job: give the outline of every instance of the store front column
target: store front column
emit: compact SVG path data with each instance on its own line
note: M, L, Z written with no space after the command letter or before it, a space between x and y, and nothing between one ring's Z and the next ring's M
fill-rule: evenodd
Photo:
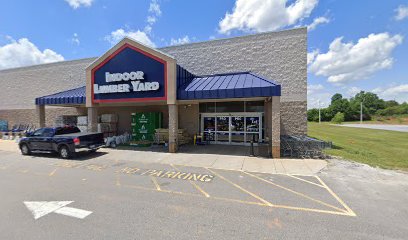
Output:
M174 153L177 152L178 146L178 105L174 104L168 104L169 116L169 151L170 153Z
M272 130L271 134L272 156L274 158L280 158L280 124L280 118L281 120L280 113L280 96L274 96L272 97L271 108L271 126Z
M45 105L36 105L36 111L38 119L39 127L41 128L45 127Z
M88 107L88 131L93 132L97 132L98 116L98 109L95 107Z

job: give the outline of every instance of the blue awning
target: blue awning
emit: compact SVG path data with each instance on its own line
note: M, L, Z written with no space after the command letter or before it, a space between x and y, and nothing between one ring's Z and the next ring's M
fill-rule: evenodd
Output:
M82 87L73 89L61 92L46 96L37 98L35 100L35 104L38 105L76 105L85 104L86 100L86 87L84 86Z
M236 98L268 97L273 96L281 96L281 86L275 82L256 75L250 72L241 72L239 73L234 73L214 75L206 76L194 77L191 82L188 83L183 86L179 86L177 99L182 100L207 99Z

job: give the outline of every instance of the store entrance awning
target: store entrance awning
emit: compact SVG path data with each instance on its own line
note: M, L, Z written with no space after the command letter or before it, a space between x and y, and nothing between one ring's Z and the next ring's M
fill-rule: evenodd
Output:
M188 83L183 86L179 86L177 99L182 100L209 99L245 98L281 96L281 86L275 82L256 75L250 72L241 72L239 73L232 73L215 75L195 77Z
M35 104L38 105L82 105L86 103L86 87L84 86L82 87L73 89L57 93L54 94L41 97L35 99Z

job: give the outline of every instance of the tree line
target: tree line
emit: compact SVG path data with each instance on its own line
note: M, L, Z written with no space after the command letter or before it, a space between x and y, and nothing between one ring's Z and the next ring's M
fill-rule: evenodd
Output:
M360 120L360 104L363 103L363 120L371 120L373 116L377 115L380 116L388 116L408 114L408 103L405 102L401 104L393 100L386 101L380 98L376 94L369 92L362 91L349 99L343 97L341 94L337 93L332 96L330 105L326 108L321 108L321 121L333 121L337 122L346 121L355 121ZM308 118L308 121L319 121L319 111L316 107L308 110L307 114Z

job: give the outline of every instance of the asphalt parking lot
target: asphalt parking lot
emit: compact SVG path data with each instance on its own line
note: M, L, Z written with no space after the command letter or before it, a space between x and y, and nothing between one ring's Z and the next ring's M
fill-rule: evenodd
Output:
M335 172L326 171L315 176L304 176L281 174L270 174L153 163L141 163L126 159L106 160L98 154L78 160L61 160L47 155L23 156L14 152L0 151L0 202L1 206L0 239L157 239L165 237L169 239L276 239L403 239L408 233L407 220L407 185L400 182L391 181L386 174L371 174L370 178L381 177L385 185L356 176L356 168L334 167Z

